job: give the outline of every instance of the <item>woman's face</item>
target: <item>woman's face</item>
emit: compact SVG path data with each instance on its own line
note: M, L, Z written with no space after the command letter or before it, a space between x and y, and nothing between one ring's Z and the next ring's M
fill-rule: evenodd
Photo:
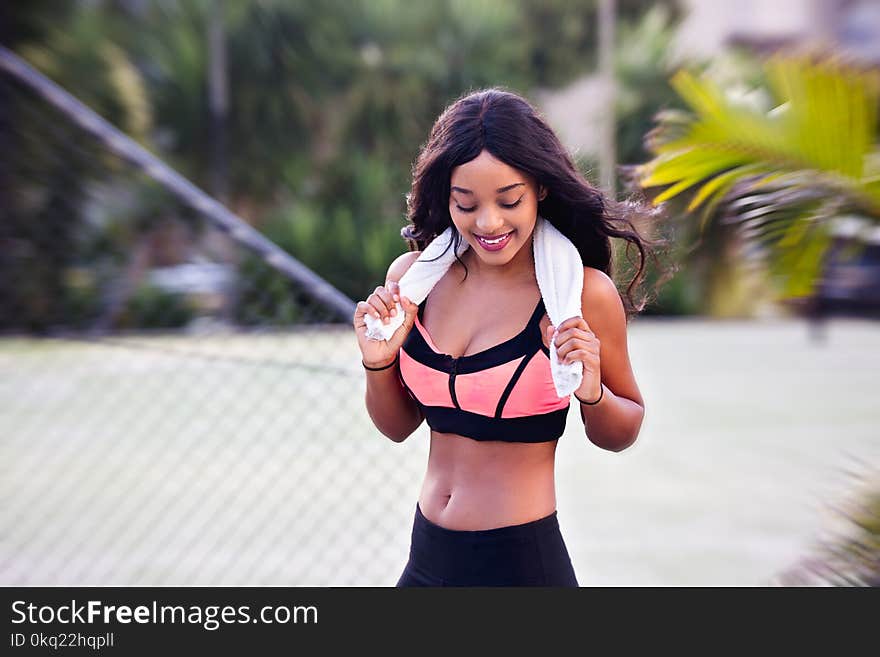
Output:
M542 185L539 189L531 176L496 159L485 149L476 158L452 169L449 209L453 223L481 261L493 265L506 265L529 241L536 222L538 201L547 195Z

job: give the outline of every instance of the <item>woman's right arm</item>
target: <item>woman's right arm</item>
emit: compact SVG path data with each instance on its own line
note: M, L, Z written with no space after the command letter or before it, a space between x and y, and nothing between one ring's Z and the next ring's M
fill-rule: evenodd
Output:
M377 371L365 370L366 382L365 402L369 414L374 424L383 435L396 442L401 442L411 435L421 424L424 418L418 405L412 398L399 379L399 360L391 367ZM394 259L387 272L385 290L377 290L377 296L387 297L385 306L380 305L379 313L383 318L389 313L388 306L393 307L394 303L390 295L398 292L397 283L410 266L417 258L420 252L408 252ZM402 298L401 303L407 315L403 324L388 343L391 352L396 354L413 324L417 306L409 302L408 307Z

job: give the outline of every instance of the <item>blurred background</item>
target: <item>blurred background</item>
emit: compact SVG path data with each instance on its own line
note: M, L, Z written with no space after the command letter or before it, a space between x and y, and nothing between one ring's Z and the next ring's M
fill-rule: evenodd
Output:
M589 179L617 199L644 198L662 210L638 229L669 244L647 271L656 292L629 325L630 357L648 409L638 443L622 453L603 452L587 441L575 406L557 451L558 516L581 585L860 585L880 583L880 443L876 375L880 368L880 101L880 4L867 0L698 1L596 0L439 1L361 0L34 0L0 4L0 458L3 462L0 582L7 585L393 585L406 562L412 518L427 458L428 426L396 445L375 430L364 407L364 377L351 321L355 304L383 282L388 263L408 248L401 237L412 164L438 113L461 93L501 85L525 95L543 112ZM624 288L633 266L616 244L614 279Z

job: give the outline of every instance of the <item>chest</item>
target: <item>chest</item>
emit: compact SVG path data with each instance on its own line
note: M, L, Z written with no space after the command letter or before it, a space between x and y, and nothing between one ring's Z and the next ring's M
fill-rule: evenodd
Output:
M436 352L456 358L463 358L479 354L513 340L527 331L531 324L538 326L545 346L549 347L545 335L549 320L541 302L539 289L526 289L517 294L500 295L488 293L481 295L454 295L435 290L420 304L418 314L419 321L428 342Z

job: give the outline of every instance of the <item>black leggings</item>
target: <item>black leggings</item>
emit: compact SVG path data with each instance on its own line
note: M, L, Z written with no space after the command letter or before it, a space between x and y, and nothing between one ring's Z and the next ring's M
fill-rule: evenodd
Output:
M454 530L442 527L425 518L417 502L411 540L409 559L397 583L396 587L427 586L534 586L579 587L558 523L556 512L535 521L485 530Z

